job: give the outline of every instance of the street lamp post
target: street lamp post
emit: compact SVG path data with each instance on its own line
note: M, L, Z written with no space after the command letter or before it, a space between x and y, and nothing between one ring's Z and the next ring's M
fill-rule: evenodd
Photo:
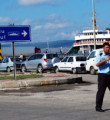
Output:
M94 49L96 49L96 39L95 30L97 29L96 24L96 13L94 7L94 0L92 0L93 4L93 31L94 43Z

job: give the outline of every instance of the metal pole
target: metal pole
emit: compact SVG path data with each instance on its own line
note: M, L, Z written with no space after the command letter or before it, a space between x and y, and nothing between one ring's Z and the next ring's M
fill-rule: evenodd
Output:
M95 32L96 26L95 25L96 19L96 15L94 7L94 0L92 0L93 4L93 30L94 42L94 49L96 49L96 37Z
M49 53L49 42L47 40L47 47Z
M16 69L15 56L15 46L14 42L12 42L13 52L13 60L14 72L14 80L16 80Z

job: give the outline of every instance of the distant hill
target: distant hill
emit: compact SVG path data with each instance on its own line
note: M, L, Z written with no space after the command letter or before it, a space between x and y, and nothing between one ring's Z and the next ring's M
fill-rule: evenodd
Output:
M49 48L48 51L49 52L60 52L61 47L64 53L65 53L73 46L74 40L57 40L59 41L40 42L36 42L32 43L34 42L26 43L15 43L15 55L19 55L19 53L21 53L25 55L30 55L34 53L35 52L34 49L36 47L42 48L41 49L42 52L46 52L46 49ZM12 44L10 43L6 43L8 44L2 44L2 53L3 55L7 55L12 56Z
M47 47L52 48L65 47L71 47L73 45L74 41L75 40L59 40L57 41L42 42L37 42L23 43L15 43L15 46L18 47L29 47L27 46L32 47L40 47L41 49L45 48L49 48ZM9 47L12 45L10 44L3 44L2 47Z

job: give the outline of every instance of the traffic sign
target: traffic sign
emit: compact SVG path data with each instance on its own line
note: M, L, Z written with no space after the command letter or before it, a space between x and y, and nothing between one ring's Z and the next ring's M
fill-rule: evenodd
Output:
M15 41L16 42L20 42L31 41L30 34L30 26L26 26L22 25L23 26L0 26L0 42L4 41L9 42Z

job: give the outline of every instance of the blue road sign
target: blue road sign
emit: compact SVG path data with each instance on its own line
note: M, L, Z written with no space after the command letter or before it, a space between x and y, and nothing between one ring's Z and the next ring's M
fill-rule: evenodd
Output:
M0 26L0 41L3 42L1 41L12 42L10 41L20 42L31 41L30 34L30 26L26 26L22 25L24 26Z

